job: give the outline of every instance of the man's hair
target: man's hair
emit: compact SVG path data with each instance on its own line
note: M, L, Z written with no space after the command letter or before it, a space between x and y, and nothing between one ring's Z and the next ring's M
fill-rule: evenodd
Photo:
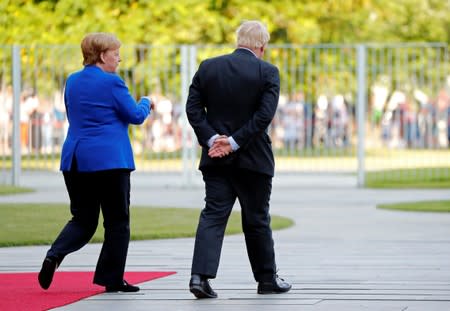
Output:
M100 57L101 53L105 52L108 50L112 50L120 48L121 43L113 34L105 33L90 33L84 37L81 43L81 47L83 56L83 65L90 65L102 62Z
M253 20L249 21L244 21L236 31L237 37L237 45L240 46L252 49L256 49L260 48L264 46L269 42L270 36L267 29L265 25L259 21Z

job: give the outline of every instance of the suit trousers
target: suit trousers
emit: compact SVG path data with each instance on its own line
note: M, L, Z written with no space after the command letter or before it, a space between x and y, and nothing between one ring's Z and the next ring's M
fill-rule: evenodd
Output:
M255 280L258 282L272 279L276 273L276 268L274 246L270 224L269 204L272 185L272 177L264 174L231 166L204 167L202 171L206 195L205 206L200 215L196 235L191 273L198 274L211 278L216 278L226 226L235 201L238 199L241 206L242 225L248 256Z
M104 222L104 240L94 276L94 283L105 286L122 284L130 236L129 215L130 193L130 170L124 169L117 169L84 173L73 169L68 172L63 172L65 183L70 199L70 211L73 217L65 226L48 251L46 256L56 259L59 264L66 255L75 251L87 244L96 231L100 210L102 211Z

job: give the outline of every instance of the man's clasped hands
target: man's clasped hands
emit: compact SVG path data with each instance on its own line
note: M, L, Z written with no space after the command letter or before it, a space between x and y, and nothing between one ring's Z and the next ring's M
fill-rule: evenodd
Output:
M210 148L208 152L208 155L212 158L221 158L230 154L233 150L228 138L226 135L220 135L220 136L216 138L213 144Z

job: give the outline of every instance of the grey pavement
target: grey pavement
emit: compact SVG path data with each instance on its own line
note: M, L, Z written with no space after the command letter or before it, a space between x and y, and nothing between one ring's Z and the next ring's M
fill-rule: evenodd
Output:
M382 190L360 189L355 186L355 177L351 175L308 174L282 175L275 176L271 204L272 214L287 216L295 220L295 227L274 232L277 261L280 276L292 283L294 288L288 293L280 295L256 295L256 285L251 274L242 234L225 237L220 267L217 278L211 282L220 298L211 300L196 300L188 291L189 273L194 239L180 239L130 242L127 271L177 271L172 276L140 284L141 292L129 294L100 294L60 308L57 310L218 310L254 311L263 310L406 310L443 311L450 310L450 214L401 212L376 209L376 204L398 202L450 199L450 189L434 190ZM203 202L203 190L200 176L192 176L193 186L185 187L183 177L173 174L134 172L132 176L132 205L148 205L202 208ZM21 179L22 185L37 188L36 193L0 197L0 202L68 202L61 173L25 172ZM48 246L0 248L0 271L38 271ZM90 244L79 251L68 256L59 269L63 271L93 270L100 250L100 244Z

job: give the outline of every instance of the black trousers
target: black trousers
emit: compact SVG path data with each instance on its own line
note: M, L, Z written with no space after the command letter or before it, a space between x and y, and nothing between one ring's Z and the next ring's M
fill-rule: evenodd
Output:
M95 233L98 223L100 208L104 219L104 240L94 276L94 283L105 286L122 284L130 236L129 215L130 193L130 170L121 169L84 173L72 169L72 171L63 173L66 186L70 199L70 210L73 217L65 226L47 253L47 257L52 257L60 263L64 257L86 245Z
M248 256L255 280L260 281L271 279L276 273L274 246L270 224L269 203L272 185L272 176L233 167L223 166L225 167L212 167L203 169L203 179L205 183L206 203L200 215L196 235L191 273L203 275L209 278L215 278L218 270L225 229L234 204L237 198L241 206L242 224Z

